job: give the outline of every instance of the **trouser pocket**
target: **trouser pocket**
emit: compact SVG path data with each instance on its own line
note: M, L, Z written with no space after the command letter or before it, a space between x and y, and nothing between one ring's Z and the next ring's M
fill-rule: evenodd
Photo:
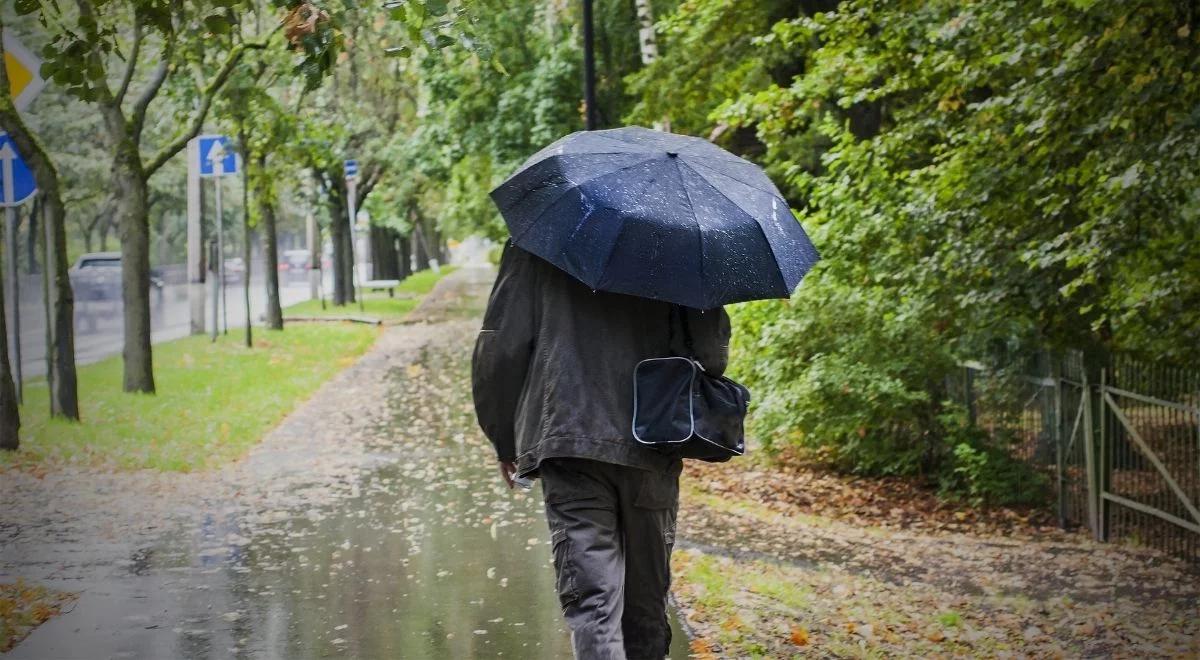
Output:
M552 547L556 576L556 587L561 608L565 609L571 604L578 600L579 596L577 581L577 574L571 541L564 528L557 528L552 530Z

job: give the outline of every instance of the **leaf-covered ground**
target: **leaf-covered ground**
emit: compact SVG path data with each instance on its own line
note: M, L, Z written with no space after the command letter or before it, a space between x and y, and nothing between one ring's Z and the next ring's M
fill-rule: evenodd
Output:
M75 594L48 589L41 586L29 584L22 580L10 583L0 583L0 653L8 651L39 625L58 614L75 601Z
M686 473L674 594L694 635L693 652L704 657L1112 657L1165 658L1200 657L1200 575L1193 567L1148 550L1096 543L1085 536L1048 527L1043 513L1012 510L975 511L948 504L905 482L850 479L798 464L773 467L749 461L745 464L691 465Z

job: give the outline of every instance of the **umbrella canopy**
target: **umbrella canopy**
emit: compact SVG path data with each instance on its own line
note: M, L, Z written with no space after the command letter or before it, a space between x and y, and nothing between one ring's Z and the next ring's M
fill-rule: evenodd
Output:
M658 299L700 309L755 299L788 297L820 257L776 187L757 166L701 139L632 126L608 130L576 132L537 152L491 194L509 228L515 244L552 263L594 289Z

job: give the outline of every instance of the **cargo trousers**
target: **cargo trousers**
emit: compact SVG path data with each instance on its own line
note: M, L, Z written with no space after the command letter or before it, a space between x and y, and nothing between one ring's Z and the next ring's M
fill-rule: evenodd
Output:
M667 612L671 551L674 545L681 461L676 461L664 471L654 471L584 459L559 458L544 460L539 469L551 535L558 594L565 618L571 631L575 657L580 660L662 660L669 650L671 635Z

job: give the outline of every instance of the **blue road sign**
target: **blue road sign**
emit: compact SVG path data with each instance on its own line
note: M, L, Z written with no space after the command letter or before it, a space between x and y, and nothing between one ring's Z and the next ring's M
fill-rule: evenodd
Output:
M197 151L199 156L198 171L202 177L224 176L238 173L238 161L236 153L230 144L229 137L222 135L203 135L196 138L199 142ZM216 167L219 162L221 167Z
M344 160L344 172L345 178L356 178L359 172L358 161L352 159Z
M13 206L21 204L33 196L37 189L33 174L18 152L10 136L5 133L0 133L0 204ZM10 175L12 188L11 192L7 187ZM7 171L11 169L11 174Z

